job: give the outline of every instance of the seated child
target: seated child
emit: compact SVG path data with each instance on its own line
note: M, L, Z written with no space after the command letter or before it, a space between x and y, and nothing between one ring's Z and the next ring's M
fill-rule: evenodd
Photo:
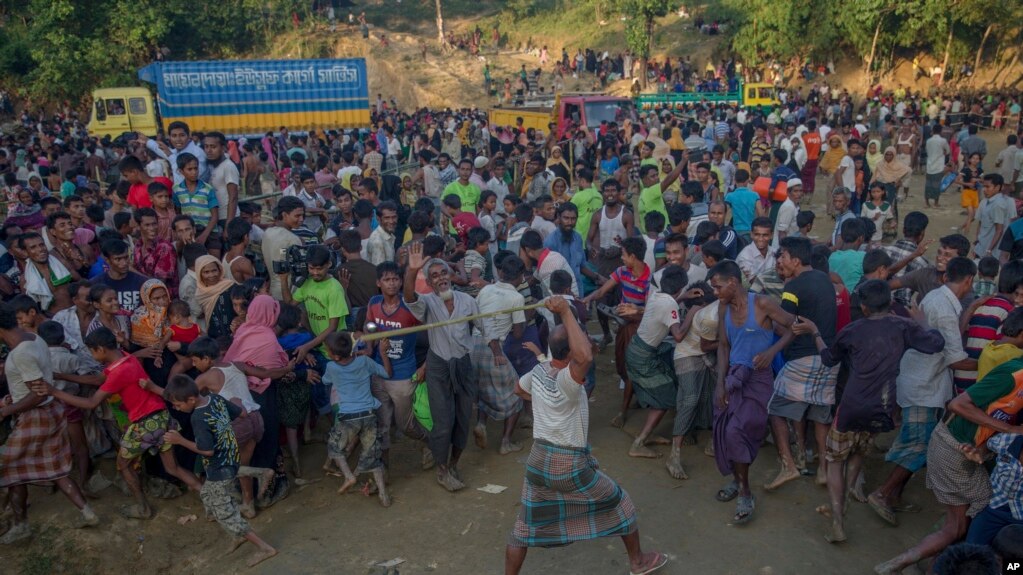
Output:
M389 346L386 339L382 339L377 346L382 365L376 363L369 356L354 353L352 333L348 332L333 332L325 339L332 361L327 364L323 380L336 391L338 399L338 412L328 440L328 456L341 471L345 479L337 493L344 493L356 483L358 474L371 473L376 484L381 505L388 507L392 504L385 485L380 433L377 422L376 410L380 407L380 403L372 394L371 388L373 375L386 379L391 378L391 364L387 353ZM356 442L361 443L362 450L355 473L350 469L347 459L356 446Z
M238 506L232 497L235 479L246 468L240 465L239 447L231 423L245 413L242 408L216 394L201 396L196 382L186 375L175 375L168 383L165 394L174 408L185 413L191 413L191 423L195 436L195 441L186 440L176 429L166 432L165 439L167 444L180 445L202 456L207 479L200 489L200 497L207 511L235 538L242 538L232 543L232 551L247 540L258 547L259 551L249 558L247 565L251 567L276 555L278 551L255 533L246 519L242 517Z
M172 418L161 396L162 390L150 381L139 360L132 355L122 352L114 333L105 327L100 327L86 336L85 343L96 361L106 366L103 371L105 380L92 397L84 398L57 389L43 380L31 384L34 392L56 397L65 404L91 411L113 395L119 395L130 422L121 439L117 459L117 467L136 501L135 505L122 507L120 511L126 517L136 519L148 519L152 517L152 510L143 492L138 469L145 453L158 453L165 471L183 482L194 491L200 491L202 485L191 471L178 466L172 450L173 445L165 440L167 431L178 428L177 422Z

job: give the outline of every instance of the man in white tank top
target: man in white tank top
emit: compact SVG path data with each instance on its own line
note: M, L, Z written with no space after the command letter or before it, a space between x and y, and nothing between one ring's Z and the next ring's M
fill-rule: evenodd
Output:
M620 242L634 234L634 217L620 200L621 186L616 179L608 179L603 183L602 190L604 207L593 215L586 241L591 263L596 268L598 289L607 280L613 271L622 265ZM610 328L607 315L597 313L603 333L605 345L611 341ZM616 289L608 294L602 303L613 306L617 304L620 299Z

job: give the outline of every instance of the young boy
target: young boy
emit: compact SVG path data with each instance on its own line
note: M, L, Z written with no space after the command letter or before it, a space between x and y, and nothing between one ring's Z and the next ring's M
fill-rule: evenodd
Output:
M292 293L286 284L282 290L284 303L304 303L310 329L315 336L311 341L299 347L296 353L297 359L300 363L308 352L322 345L328 335L336 331L349 312L344 289L338 280L330 274L332 265L330 250L324 246L310 246L307 252L307 260L308 278ZM326 353L327 349L321 348Z
M1023 308L1018 307L1011 311L1002 323L1000 329L1001 339L990 342L982 351L978 361L977 381L979 381L997 366L1010 360L1023 357Z
M128 155L121 159L118 165L123 181L128 182L129 186L127 193L123 198L127 204L136 209L144 207L152 207L148 191L149 183L159 182L169 189L174 185L170 180L164 177L151 177L147 174L141 161L133 155ZM121 195L119 186L117 192L111 195L111 199L116 202L112 195Z
M895 385L903 353L909 348L928 354L940 352L944 346L944 339L939 331L928 327L924 312L915 307L911 311L914 321L890 314L891 291L885 281L876 279L865 282L857 289L864 319L849 324L838 333L832 347L827 347L816 325L807 318L799 317L791 329L795 335L812 334L823 363L830 367L845 362L849 370L849 376L833 422L826 439L827 483L830 499L830 512L822 506L817 510L832 519L831 529L824 535L827 542L836 543L846 540L844 525L846 484L855 484L862 468L864 454L876 435L894 429ZM864 500L863 493L854 493L859 500Z
M251 567L276 555L278 551L255 533L248 522L241 515L240 510L232 495L235 479L238 474L240 465L239 447L231 423L242 414L242 408L216 394L200 396L196 382L186 375L175 375L168 383L165 393L175 409L185 413L191 413L191 423L195 436L195 441L186 440L176 429L166 432L165 439L167 444L181 446L203 456L203 463L206 473L206 482L201 486L200 497L207 511L214 516L223 528L236 538L231 547L232 552L247 540L260 549L248 559L247 565Z
M157 237L164 239L170 242L174 240L172 228L173 221L177 214L174 209L170 197L170 189L162 183L154 181L150 183L147 189L152 207L157 214L157 220L158 224Z
M812 230L815 219L815 212L807 210L803 210L797 213L796 222L799 231L792 234L795 237L808 237Z
M183 482L194 491L200 491L202 485L191 471L179 467L174 457L171 443L165 441L167 431L177 427L160 395L161 390L151 382L138 359L121 351L115 334L103 326L86 336L85 343L95 360L106 366L103 371L105 380L93 396L85 399L57 389L44 381L35 382L32 387L36 393L53 396L68 405L91 411L113 395L120 395L123 407L127 412L130 422L121 439L117 459L117 467L136 501L135 505L122 507L120 511L124 516L134 519L148 519L152 517L152 510L143 492L138 471L143 456L148 452L158 452L165 471Z
M978 262L978 277L974 280L973 287L974 292L977 298L994 295L997 291L997 284L996 280L998 276L1000 267L999 259L992 256L984 256Z
M337 491L341 495L356 483L358 474L371 472L377 487L381 506L388 507L392 504L387 492L384 477L384 468L381 456L381 443L376 413L381 403L372 395L371 382L373 375L388 380L392 375L387 340L380 340L378 347L381 364L376 363L365 355L353 354L353 338L350 332L333 332L327 338L326 343L331 361L327 366L323 381L332 387L339 400L336 420L330 432L328 442L328 455L342 472L346 479ZM362 451L354 474L347 463L348 456L355 447L356 440L361 443Z
M183 152L177 155L176 164L182 180L173 186L173 202L183 215L190 216L196 226L204 228L195 239L196 243L205 244L217 224L219 215L219 206L215 190L209 183L199 180L199 161L197 157L187 152Z

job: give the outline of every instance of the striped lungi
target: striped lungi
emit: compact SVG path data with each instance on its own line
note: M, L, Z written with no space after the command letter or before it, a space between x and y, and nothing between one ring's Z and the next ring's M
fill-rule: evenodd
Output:
M713 424L713 415L712 390L714 383L712 377L713 373L707 362L710 356L697 356L693 357L683 357L674 359L675 374L678 383L676 399L676 412L673 429L673 436L682 436L697 428L710 429Z
M917 406L902 407L902 422L897 436L885 458L887 462L892 462L914 473L926 466L928 446L933 432L945 411L940 408Z
M633 383L633 389L641 407L656 409L672 409L676 406L677 386L672 360L674 346L663 341L657 348L650 346L637 335L633 336L625 353L625 359L628 377Z
M794 401L806 402L812 405L834 405L839 370L837 366L831 367L824 365L820 355L811 355L787 361L779 372L774 382L774 393L780 397Z
M490 347L480 336L475 336L474 345L471 355L471 359L479 387L478 405L480 410L489 417L496 420L504 420L521 411L523 407L522 399L515 394L515 387L519 378L513 366L504 354L503 348L500 352L505 361L502 365L495 365L495 357Z
M637 529L635 508L628 494L615 482L599 470L599 463L591 456L590 449L558 446L536 438L528 457L521 498L522 505L509 540L510 545L516 547L547 547L565 545L582 540L631 534Z
M933 491L936 499L943 504L953 506L969 505L967 515L972 518L986 507L992 495L989 475L983 466L967 459L960 448L960 443L952 435L944 422L939 422L935 428L927 448L927 462L926 487Z
M72 464L70 444L66 434L66 422L63 403L52 399L48 404L35 407L18 414L12 431L8 437L6 443L0 446L0 488L29 483L55 480L66 476L71 472Z

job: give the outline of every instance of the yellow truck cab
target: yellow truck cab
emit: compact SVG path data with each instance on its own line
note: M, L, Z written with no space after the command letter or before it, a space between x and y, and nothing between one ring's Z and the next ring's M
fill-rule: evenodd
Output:
M127 132L141 132L148 136L156 136L159 127L156 116L152 95L146 87L120 87L94 90L92 94L93 99L92 112L88 127L89 135L117 137Z
M781 104L777 97L775 85L767 83L748 83L743 86L743 96L742 100L744 105L749 108L754 108L758 106L769 109Z

